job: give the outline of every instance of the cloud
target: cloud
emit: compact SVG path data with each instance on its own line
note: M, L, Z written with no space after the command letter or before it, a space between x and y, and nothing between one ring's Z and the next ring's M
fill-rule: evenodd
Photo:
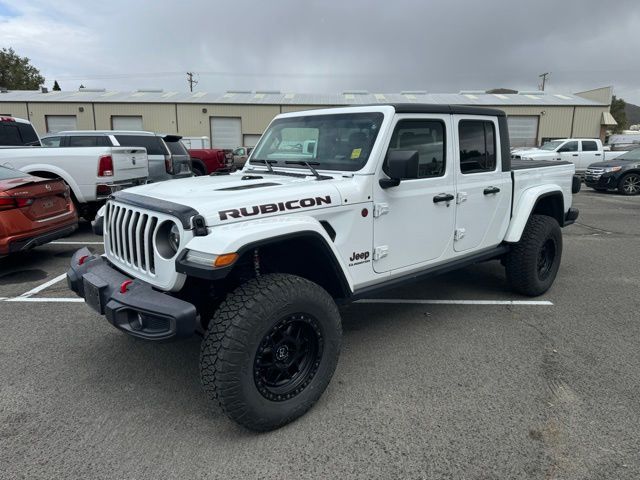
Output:
M633 0L623 0L613 3L593 0L533 1L484 0L419 2L414 0L374 1L271 0L267 2L239 0L184 0L176 3L114 0L107 2L58 0L54 3L40 0L23 0L12 5L12 15L4 16L0 9L0 39L21 54L29 56L46 76L49 84L56 78L64 89L75 89L79 85L125 90L147 87L186 90L186 71L198 72L198 89L212 91L232 89L273 89L303 92L331 92L353 89L386 92L414 89L443 92L504 86L519 89L536 89L539 73L550 71L549 90L569 92L612 84L619 95L640 104L640 69L632 48L640 18L640 4Z

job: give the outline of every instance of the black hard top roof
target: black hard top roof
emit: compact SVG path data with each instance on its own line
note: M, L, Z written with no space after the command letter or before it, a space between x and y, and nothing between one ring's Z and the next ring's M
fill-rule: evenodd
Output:
M402 103L404 104L381 104L359 105L351 105L354 106L377 106L388 105L394 107L397 113L423 113L428 114L435 113L473 115L500 116L506 116L505 112L499 109L460 105L438 104Z

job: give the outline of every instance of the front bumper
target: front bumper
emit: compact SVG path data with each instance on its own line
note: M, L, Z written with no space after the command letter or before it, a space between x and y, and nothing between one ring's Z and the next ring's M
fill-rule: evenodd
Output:
M592 188L605 189L613 189L617 188L618 180L619 179L618 175L609 173L609 174L606 173L601 175L585 175L585 185Z
M71 266L67 273L67 285L91 307L106 318L113 326L132 336L149 340L164 340L189 337L196 331L198 317L195 305L154 289L148 283L128 277L116 269L102 256L94 255L85 247L76 252L71 261ZM122 285L127 281L131 282L124 289Z

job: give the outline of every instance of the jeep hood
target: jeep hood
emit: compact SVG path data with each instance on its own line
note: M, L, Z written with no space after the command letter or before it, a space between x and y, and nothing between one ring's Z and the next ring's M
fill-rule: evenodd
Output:
M240 173L227 175L194 177L154 183L128 189L125 192L191 207L205 218L207 226L226 224L277 215L302 212L341 205L342 199L336 184L347 180L336 174L332 179L317 181L314 176L302 177L295 177L267 174L251 175ZM149 203L149 208L153 209L152 199Z

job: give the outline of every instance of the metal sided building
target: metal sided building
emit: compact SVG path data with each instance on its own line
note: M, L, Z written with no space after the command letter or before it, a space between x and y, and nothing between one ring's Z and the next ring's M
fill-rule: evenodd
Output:
M77 91L55 91L44 93L37 91L12 91L0 93L0 115L9 115L29 119L41 135L64 130L118 129L135 130L146 130L192 137L209 137L213 147L229 148L254 145L270 121L279 113L334 106L380 103L425 103L471 105L498 108L507 112L512 146L536 146L549 139L571 137L604 138L606 129L616 124L609 112L612 93L611 86L574 94L562 94L536 91L511 93L487 93L483 91L462 91L456 94L437 94L420 91L407 91L399 93L371 93L364 91L348 91L341 94L302 94L273 91L231 91L221 94L202 92L189 93L172 91L148 90L126 92L85 89Z

